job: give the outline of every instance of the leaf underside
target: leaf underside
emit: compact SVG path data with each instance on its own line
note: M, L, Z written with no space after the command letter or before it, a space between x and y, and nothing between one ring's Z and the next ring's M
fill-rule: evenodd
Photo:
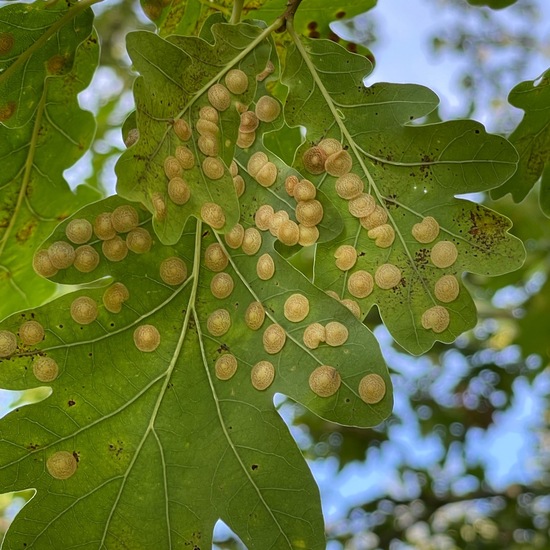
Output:
M13 390L36 386L31 363L41 354L56 360L61 374L51 384L53 394L41 403L15 410L0 423L3 492L35 487L38 493L15 520L5 547L49 548L51 539L64 548L81 544L110 548L122 540L129 548L168 548L188 544L210 549L213 524L220 518L233 528L249 548L325 548L317 488L284 423L273 409L273 393L282 392L329 420L360 426L375 425L388 415L392 405L390 380L373 335L346 309L312 285L273 250L274 238L265 237L260 251L252 257L226 247L230 262L226 271L236 284L228 299L214 299L209 287L214 273L200 263L206 247L223 240L206 227L190 219L178 244L170 247L155 241L150 252L139 255L131 253L121 263L102 259L96 271L85 276L71 267L55 277L58 282L88 282L107 275L128 287L130 297L119 314L109 313L101 304L104 286L67 295L41 308L11 316L0 327L17 333L21 323L32 318L46 327L46 338L36 346L20 345L14 357L1 361L0 386ZM313 321L324 323L336 319L349 328L349 338L344 347L321 346L311 351L302 342L303 329ZM337 394L329 399L316 396L308 386L308 376L320 364L330 364L339 370L343 382ZM54 480L44 467L49 456L63 450L78 455L78 472L67 481ZM388 385L385 397L378 405L367 405L358 397L357 384L366 373L380 374ZM173 255L185 260L191 274L186 281L174 289L159 278L160 261ZM77 296L89 296L101 306L98 319L89 325L79 325L69 316L70 305ZM291 323L281 314L285 300L297 290L309 299L310 313L302 323ZM160 346L152 353L140 352L133 343L133 330L144 324L157 326L161 336ZM270 360L276 369L275 381L266 391L257 391L251 384L251 367L260 360ZM267 355L262 343L263 330L273 322L282 325L288 338L281 352ZM221 337L212 337L206 322L211 312L224 307L233 320L230 330ZM244 313L251 301L261 301L268 315L261 329L255 332L244 324ZM234 377L226 381L215 378L214 361L227 352L235 356L239 365ZM259 254L270 253L275 261L275 275L268 281L250 278ZM84 208L74 216L89 220L124 203L114 196ZM81 530L70 529L75 514L96 518ZM140 226L152 233L150 214L141 212ZM65 221L44 245L64 238ZM89 243L101 253L100 241Z
M62 24L62 18L72 8L63 2L58 2L53 5L42 2L35 2L31 4L17 3L0 8L0 31L2 47L0 49L0 122L11 128L17 128L27 123L33 115L40 100L46 77L67 73L73 68L75 52L79 44L91 34L93 15L92 11L88 9L79 14L68 24Z
M50 282L37 276L32 269L32 257L39 244L48 236L57 224L81 206L100 197L92 189L81 186L73 194L63 177L63 171L76 162L89 147L95 131L95 122L91 113L81 110L76 95L88 86L98 61L99 51L96 37L90 34L92 30L90 12L76 19L74 31L65 30L57 43L57 50L52 45L38 51L27 63L24 70L13 73L7 80L0 72L0 103L20 93L24 103L32 112L16 110L12 118L4 120L4 124L16 124L14 128L0 125L0 157L2 164L0 175L0 283L9 286L10 291L3 294L0 306L0 319L16 310L40 304L53 293L56 287ZM63 11L55 11L46 15L37 7L32 4L28 20L20 4L0 9L0 34L7 32L3 29L13 29L14 48L27 47L36 36L32 32L24 33L20 27L24 24L30 28L42 21L49 25L53 16L59 18ZM49 67L51 71L44 81L45 73L34 70L37 65ZM18 49L13 55L24 52ZM64 155L56 154L63 149Z
M437 106L438 100L431 90L415 85L376 84L367 88L361 82L370 69L370 62L328 41L304 41L304 47L294 48L288 53L283 81L290 89L284 112L286 119L292 125L307 120L307 141L298 152L295 167L312 179L340 211L344 220L344 230L337 239L319 245L317 252L315 285L334 291L340 299L356 298L364 315L376 304L386 325L399 344L412 353L419 354L429 350L435 341L451 342L463 331L474 326L476 319L475 306L459 279L464 271L495 275L515 269L523 263L524 251L521 241L508 233L511 223L507 218L481 205L455 198L455 195L491 189L508 179L515 172L517 155L514 149L504 138L487 134L479 123L471 121L456 121L425 125L410 124L413 120L423 117ZM310 145L330 136L345 144L353 159L352 171L364 180L366 192L374 196L377 206L384 210L395 233L394 243L385 249L377 246L359 220L348 212L347 201L339 197L335 190L336 178L326 173L317 176L309 175L302 161L302 154ZM348 291L348 279L356 271L365 270L373 276L382 264L393 264L402 271L399 284L387 291L376 286L369 296L358 299ZM422 327L421 319L424 311L435 306L446 307L450 317L449 327L439 334ZM458 251L458 259L447 269L437 268L431 260L431 249L440 241L452 242ZM460 286L458 297L450 303L443 303L434 296L434 283L444 275L455 275ZM430 243L420 243L412 236L412 227L428 216L435 218L441 227L438 237ZM357 249L358 259L352 270L342 271L335 266L334 254L341 245L349 245Z

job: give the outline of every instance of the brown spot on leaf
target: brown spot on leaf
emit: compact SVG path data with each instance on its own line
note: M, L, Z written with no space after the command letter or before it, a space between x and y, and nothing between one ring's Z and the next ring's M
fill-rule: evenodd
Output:
M46 63L46 69L49 74L58 74L62 73L65 66L67 62L67 59L64 55L56 54L48 59Z
M152 3L142 3L142 8L147 17L152 20L155 20L159 18L162 12L162 6Z
M8 32L0 33L0 56L10 52L13 47L15 40L13 34Z
M426 154L422 156L421 161L423 164L420 165L420 172L424 172L430 169L430 164L434 161L432 157Z
M11 101L6 104L0 106L0 122L7 120L12 117L16 110L16 103L13 101Z
M31 238L33 234L36 227L37 223L35 219L29 221L17 232L16 236L16 240L21 244L23 244Z

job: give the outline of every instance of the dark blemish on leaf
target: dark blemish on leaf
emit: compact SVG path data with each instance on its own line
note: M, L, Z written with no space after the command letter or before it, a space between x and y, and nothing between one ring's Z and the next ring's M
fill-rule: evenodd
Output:
M204 233L203 231L202 238L204 238L209 235L209 231L207 229Z
M228 346L224 343L217 349L217 353L220 354L223 352L229 352L230 350L229 346Z
M337 19L341 19L345 17L346 16L346 12L342 10L338 12L337 11L336 15L335 15Z
M351 400L348 398L346 398L345 401L346 403L350 403Z
M59 329L63 329L64 327L64 325L63 324L59 324L58 327Z
M430 254L430 250L426 248L422 248L417 251L414 258L415 263L418 267L422 267L428 264L429 262Z
M478 129L477 129L473 132L476 134L480 134L480 130Z
M93 353L91 352L89 352L88 355L90 358L93 357Z
M310 31L308 34L309 38L315 39L320 38L321 34L317 31Z
M68 406L71 407L75 405L76 403L75 401L71 399L71 400L68 401Z
M2 55L10 52L13 47L15 40L13 34L8 32L0 33L0 55Z
M470 212L470 228L467 233L480 245L484 247L488 252L506 238L506 231L510 225L506 219L501 217L496 213L478 205L474 210Z
M254 471L258 469L260 467L256 464L253 464L251 467L252 470Z
M328 39L334 42L338 42L340 41L340 37L335 33L332 31L330 31L328 35Z
M64 55L57 54L48 59L46 64L46 68L48 73L53 74L58 74L62 73L67 61Z
M393 207L397 209L399 208L399 206L396 202L397 198L397 194L391 194L384 198L385 205L388 209Z
M73 452L72 454L76 461L78 463L80 459L80 456L78 452L74 451Z
M0 106L0 122L7 120L12 117L16 110L16 103L12 101L11 101L4 105Z
M307 27L309 30L313 30L317 29L318 25L319 24L315 21L311 21L308 25Z
M358 49L357 44L353 43L354 42L349 42L347 45L347 50L353 53L357 53Z
M27 449L33 451L37 450L40 446L39 444L36 444L32 442L27 446Z

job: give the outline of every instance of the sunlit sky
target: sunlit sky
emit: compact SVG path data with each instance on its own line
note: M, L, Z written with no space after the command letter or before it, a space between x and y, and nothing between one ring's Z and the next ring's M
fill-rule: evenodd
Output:
M377 41L373 47L376 60L375 70L367 82L388 82L417 83L427 86L436 92L441 100L443 119L463 114L464 107L459 80L461 73L467 62L457 53L448 53L439 57L433 54L430 39L444 28L452 28L458 12L451 8L433 10L438 6L438 0L379 0L376 8L361 17L374 19L378 30ZM550 3L546 0L537 0L536 4L541 13L540 24L534 27L529 27L530 34L540 45L545 44L546 51L534 52L525 60L526 70L526 79L535 79L550 66L550 35L549 31L550 13ZM503 21L508 29L525 29L525 22L511 17L506 9L494 12L493 16ZM491 119L486 109L487 103L476 114L478 119L491 129ZM517 82L511 79L505 82L510 90ZM476 19L469 17L474 29ZM483 98L488 102L490 98Z

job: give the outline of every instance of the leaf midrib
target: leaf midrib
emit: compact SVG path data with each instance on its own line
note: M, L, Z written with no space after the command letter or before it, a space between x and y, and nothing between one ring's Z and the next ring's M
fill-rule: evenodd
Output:
M385 206L382 195L377 186L371 174L358 151L359 147L355 142L350 133L338 114L331 97L329 93L318 76L317 71L310 59L293 27L292 21L287 21L287 28L297 50L300 54L310 73L315 83L322 95L335 120L343 135L348 142L353 152L369 182L369 187L372 188L380 204L386 211L388 218L391 222L409 261L411 268L418 277L427 295L430 299L433 305L438 305L431 291L427 282L418 270L404 239L402 234L391 213Z

